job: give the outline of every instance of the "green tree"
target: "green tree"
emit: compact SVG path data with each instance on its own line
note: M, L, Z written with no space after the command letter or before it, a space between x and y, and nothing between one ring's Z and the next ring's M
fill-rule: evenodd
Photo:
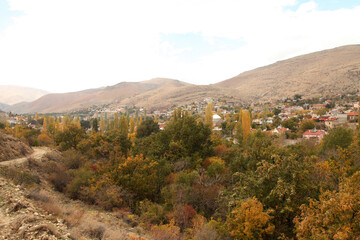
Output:
M96 118L94 118L92 122L92 128L94 132L98 132L99 124L98 123L98 119Z
M155 123L153 119L149 118L143 121L142 122L136 130L136 134L137 138L141 138L149 136L153 133L155 133L159 131L159 127L157 123Z
M315 127L316 126L314 121L312 120L303 120L301 124L300 129L303 131L305 131L309 129L314 129Z
M323 144L322 148L323 150L336 149L337 147L346 148L350 145L353 139L353 131L350 129L345 128L341 127L339 127L329 130L328 134L323 138Z
M72 124L70 124L64 131L56 133L55 136L55 141L60 147L61 145L62 150L66 150L72 148L76 149L78 144L86 135L85 130L82 128Z

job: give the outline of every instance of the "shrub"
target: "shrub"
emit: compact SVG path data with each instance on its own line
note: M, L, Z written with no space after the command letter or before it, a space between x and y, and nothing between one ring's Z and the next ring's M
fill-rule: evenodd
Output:
M8 167L0 167L0 175L8 179L10 179L17 185L21 185L28 186L34 184L38 184L41 182L40 181L39 177L30 173L31 172L21 170L16 168Z
M161 240L179 240L181 239L180 228L176 226L175 225L175 221L173 220L171 220L169 224L163 225L157 225L152 227L151 230L150 234L154 239Z

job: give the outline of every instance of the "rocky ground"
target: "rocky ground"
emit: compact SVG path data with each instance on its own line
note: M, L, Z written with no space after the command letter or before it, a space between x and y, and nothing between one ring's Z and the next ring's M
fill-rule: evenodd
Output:
M45 239L71 239L69 231L63 220L57 218L51 214L47 213L40 209L29 199L24 196L26 196L25 189L20 186L17 186L3 178L0 178L0 233L1 231L0 239Z
M53 190L51 186L42 176L38 175L36 169L31 167L30 161L43 161L42 156L53 150L44 148L36 149L31 156L31 160L20 158L5 162L0 166L0 240L5 239L78 239L84 240L89 239L107 239L111 240L122 239L139 240L151 239L146 236L146 232L139 226L134 215L126 210L118 210L109 212L84 203L80 201L71 200L62 194ZM27 172L37 177L35 180L20 179L29 176L20 173ZM16 185L14 179L28 184ZM18 172L19 176L12 176Z

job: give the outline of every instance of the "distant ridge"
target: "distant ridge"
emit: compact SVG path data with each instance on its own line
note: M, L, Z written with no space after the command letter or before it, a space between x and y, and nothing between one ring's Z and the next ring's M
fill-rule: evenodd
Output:
M48 92L40 89L36 89L32 88L18 86L4 85L0 85L0 103L11 105L22 102L28 102L33 101L47 94L48 94Z
M357 91L360 87L360 45L350 45L308 54L277 62L273 64L245 72L227 80L211 85L195 85L172 79L164 78L156 78L140 82L122 82L113 86L70 93L56 94L49 94L29 103L19 103L8 108L9 110L19 113L37 112L42 113L65 112L85 108L90 106L114 103L120 106L131 106L144 107L151 109L164 108L183 105L202 100L208 97L213 98L228 96L233 96L245 102L262 102L290 97L298 94L309 97Z

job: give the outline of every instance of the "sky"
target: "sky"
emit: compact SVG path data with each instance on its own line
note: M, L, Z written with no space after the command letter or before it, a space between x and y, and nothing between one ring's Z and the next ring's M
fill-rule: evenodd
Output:
M172 78L195 84L210 84L225 80L246 71L299 55L350 44L360 44L360 0L213 0L81 0L0 0L0 85L17 85L43 89L52 92L68 92L113 85L125 81L140 81L158 77Z

